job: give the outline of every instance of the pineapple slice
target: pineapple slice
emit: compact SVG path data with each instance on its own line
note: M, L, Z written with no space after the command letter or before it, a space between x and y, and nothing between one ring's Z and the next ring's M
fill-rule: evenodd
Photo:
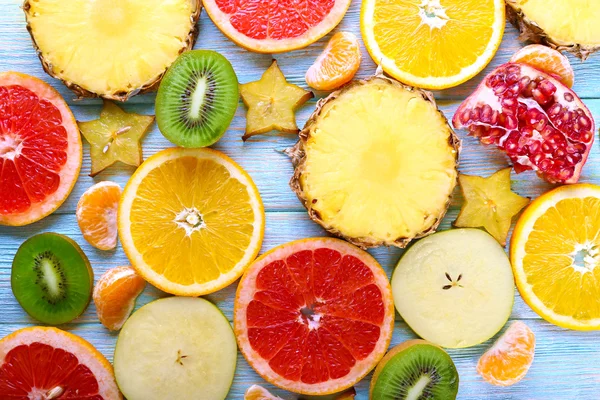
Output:
M408 87L380 75L364 81L356 81L319 102L317 109L300 133L300 139L295 147L287 151L296 167L290 185L306 207L311 218L330 232L364 248L385 245L404 247L413 239L433 233L447 210L449 200L457 181L457 165L460 142L437 107L430 93Z
M25 0L24 7L29 31L44 68L48 74L61 80L80 97L102 97L108 99L124 101L133 95L155 89L165 71L182 51L192 48L197 35L196 23L200 13L201 5L200 0L68 0Z
M521 32L521 39L545 44L561 51L565 50L573 53L580 58L584 60L592 53L600 49L600 25L597 20L600 15L600 0L562 0L558 1L538 0L506 0L507 6L507 17Z

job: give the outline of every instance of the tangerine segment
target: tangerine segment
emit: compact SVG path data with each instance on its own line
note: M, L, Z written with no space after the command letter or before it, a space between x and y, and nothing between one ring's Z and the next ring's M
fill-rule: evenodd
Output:
M329 41L325 49L319 56L315 62L308 70L305 78L308 85L317 90L332 90L341 86L351 80L359 69L361 61L361 55L360 44L357 37L353 33L347 32L337 32Z
M320 395L338 392L352 386L368 373L383 356L390 342L394 320L394 312L390 285L384 271L371 256L348 243L337 239L318 238L292 242L275 248L258 259L246 272L240 283L235 301L234 323L240 349L252 367L267 381L284 389L308 395Z
M162 290L179 295L197 296L213 292L227 286L241 275L246 267L256 256L261 246L264 230L264 209L257 189L249 175L232 160L220 152L209 149L192 149L172 148L160 152L143 163L131 178L123 194L118 217L118 230L125 251L137 271L148 281Z
M507 330L494 344L489 350L485 352L479 360L477 366L478 373L488 382L494 385L501 386L510 386L520 381L527 373L530 367L533 362L535 350L535 335L527 325L520 321L515 321Z
M98 317L101 323L110 330L119 330L123 325L133 310L136 298L142 293L146 285L144 280L133 268L126 266L122 266L108 270L99 280L94 288L93 297Z
M600 253L598 249L600 245L600 186L589 184L577 184L557 188L539 197L525 211L516 224L511 241L510 253L517 286L524 300L541 316L548 321L562 327L580 330L600 330Z
M27 75L14 72L0 73L0 194L0 225L9 225L22 226L39 220L50 214L62 204L73 188L81 167L82 151L81 141L75 120L69 108L58 92L41 80Z
M46 327L32 327L19 330L0 340L0 393L6 398L17 400L56 398L65 399L105 400L122 399L114 378L112 367L106 358L89 343L81 338L56 328Z
M573 87L574 81L574 71L567 57L563 55L558 51L546 46L537 44L533 44L524 47L515 53L511 58L510 62L527 64L542 71L554 76L569 88Z
M310 1L295 0L275 1L253 0L240 1L236 0L204 0L203 4L209 16L218 28L235 43L249 50L265 53L272 53L288 51L305 47L321 38L329 32L341 21L350 5L352 0L332 0Z
M505 3L500 0L409 0L366 0L362 2L361 19L361 29L366 46L375 63L381 64L384 70L395 78L411 85L429 89L441 89L455 86L473 77L485 67L493 57L501 42L505 24Z
M109 250L115 248L117 241L117 215L118 205L121 194L121 190L119 185L113 182L105 181L94 185L87 190L81 197L78 203L76 211L77 221L84 238L93 246L101 250Z

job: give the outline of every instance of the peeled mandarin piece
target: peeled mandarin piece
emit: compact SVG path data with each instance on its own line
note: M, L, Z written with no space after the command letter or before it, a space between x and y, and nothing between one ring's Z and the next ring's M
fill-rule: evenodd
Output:
M315 95L311 92L304 90L298 86L287 82L275 59L272 64L262 76L260 80L240 85L240 94L247 108L246 123L246 131L243 137L244 141L253 136L275 130L287 133L297 133L299 129L296 123L295 110Z
M574 71L568 59L558 51L546 46L536 44L532 44L524 47L515 53L510 60L511 62L527 64L556 77L566 86L572 88L574 81Z
M133 269L127 266L123 266L108 270L99 280L94 288L93 297L98 317L101 323L108 329L114 331L119 330L123 325L133 310L137 298L144 290L146 283L142 277Z
M524 378L533 362L535 350L535 335L527 325L520 321L515 321L494 344L490 349L485 352L479 360L477 366L478 373L489 383L498 386L508 386L516 384Z
M315 62L308 70L305 78L308 85L314 89L319 90L332 90L337 88L350 81L359 69L361 61L361 54L360 45L357 37L353 33L347 32L338 32L331 38L323 52L320 54Z
M104 105L99 119L91 121L78 123L82 134L90 145L90 154L92 165L90 176L94 176L118 161L137 167L142 163L142 149L140 141L147 132L154 120L154 116L146 116L126 112L112 102L104 100Z
M78 203L76 211L76 215L79 227L85 239L93 246L101 250L110 250L116 248L117 238L117 215L118 205L121 194L121 189L119 185L113 182L105 181L96 184L89 188L81 197Z
M246 391L244 396L244 400L284 400L279 397L272 395L268 390L263 387L259 385L251 385Z
M455 227L468 228L477 228L482 227L496 239L501 245L505 245L513 217L519 213L529 202L528 198L522 197L511 191L510 175L512 168L508 167L495 173L488 178L459 174L459 182L463 196L465 200L457 219L454 223Z

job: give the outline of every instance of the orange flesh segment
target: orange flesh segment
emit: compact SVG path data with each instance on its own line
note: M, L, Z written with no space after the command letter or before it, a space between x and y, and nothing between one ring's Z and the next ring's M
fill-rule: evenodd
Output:
M574 83L574 72L567 57L566 57L556 50L542 45L534 44L526 46L515 53L510 61L513 62L527 64L544 72L551 74L568 87L571 88Z
M306 81L308 85L317 90L331 90L337 88L350 81L359 69L361 61L361 54L360 45L358 39L354 34L347 32L338 32L331 38L323 52L309 69L306 74Z
M115 248L117 241L117 214L118 204L121 194L121 190L118 184L111 182L101 182L88 189L82 196L77 206L76 214L78 223L84 237L91 245L101 250L109 250Z

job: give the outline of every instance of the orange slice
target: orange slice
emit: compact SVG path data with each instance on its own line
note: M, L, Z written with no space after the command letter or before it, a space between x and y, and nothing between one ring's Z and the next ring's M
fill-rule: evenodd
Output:
M250 365L267 381L286 390L308 395L323 395L339 392L352 386L363 378L383 357L390 342L394 323L394 309L390 284L381 266L367 253L344 241L328 238L315 238L291 242L275 248L263 255L250 266L239 283L234 306L234 327L240 350Z
M321 38L331 31L341 21L350 5L352 0L327 0L298 2L294 1L283 1L247 0L243 1L235 0L204 0L203 5L209 16L215 24L227 37L240 46L252 51L263 53L273 53L284 52L305 47Z
M89 343L76 335L51 327L32 327L19 330L0 340L0 399L95 399L118 400L122 398L113 374L113 368L106 358Z
M567 57L566 57L556 50L549 47L537 44L533 44L524 47L515 53L510 60L511 62L527 64L544 72L551 74L568 87L571 88L574 83L574 71Z
M121 266L109 270L104 274L101 277L94 287L93 298L96 308L97 315L100 321L107 329L115 331L121 328L133 310L137 298L144 290L146 283L140 275L133 269L127 266Z
M347 32L338 32L331 38L323 52L319 55L315 62L308 70L305 78L308 85L317 90L332 90L337 88L350 81L359 69L361 61L361 56L360 45L358 39L353 33Z
M510 386L520 381L527 373L530 367L533 362L535 350L535 335L527 325L520 321L515 321L494 344L489 350L485 352L479 360L477 366L478 373L488 382L497 386Z
M84 238L93 246L101 250L107 250L114 249L117 243L117 215L118 205L121 194L121 189L119 185L113 182L105 181L96 184L89 188L81 197L78 203L76 211L77 221Z
M409 85L430 89L442 89L456 86L470 79L480 72L493 58L501 42L505 25L505 0L414 0L364 0L362 4L361 17L361 32L366 47L375 63L380 64L386 73Z

